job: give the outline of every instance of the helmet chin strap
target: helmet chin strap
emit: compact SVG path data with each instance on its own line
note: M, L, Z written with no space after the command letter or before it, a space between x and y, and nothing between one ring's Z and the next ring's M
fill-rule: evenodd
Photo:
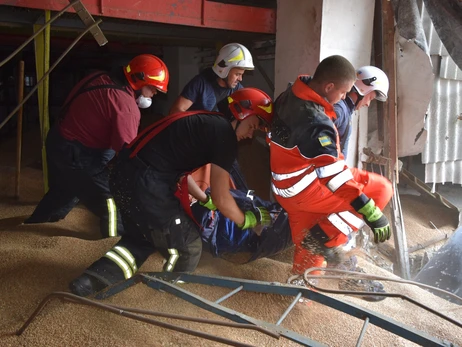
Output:
M232 89L228 82L228 77L224 78L221 78L221 79L225 84L227 87L227 88Z
M364 97L361 95L353 88L350 92L349 95L350 93L350 97L352 100L351 95L353 92L356 96L356 100L354 104L355 109Z
M236 134L237 132L237 130L240 124L242 123L239 121L235 118L234 118L233 122L236 121L236 125L234 129L235 131Z
M354 105L355 109L356 109L357 106L361 101L364 97L365 96L360 95L357 90L355 86L353 86L350 92L351 93L355 93L357 98Z
M358 94L357 95L357 99L354 106L356 108L361 101L364 97Z

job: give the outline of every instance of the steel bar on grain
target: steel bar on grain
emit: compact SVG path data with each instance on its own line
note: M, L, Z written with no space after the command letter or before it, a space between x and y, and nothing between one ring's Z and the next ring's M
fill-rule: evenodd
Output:
M232 296L237 293L243 289L243 286L239 286L239 287L235 289L226 295L216 300L215 303L218 304L222 302Z
M109 305L120 310L135 313L151 315L155 316L188 321L202 323L243 329L254 330L275 338L279 338L280 334L275 333L266 329L262 327L251 324L242 323L226 322L221 321L202 318L194 317L190 317L153 311L141 309L133 308L122 307L114 305Z
M368 326L369 324L369 317L366 317L366 318L363 325L360 335L357 342L356 346L360 346L364 337L365 334Z
M5 59L4 60L0 62L0 67L1 67L11 59L18 53L29 43L43 31L46 27L50 25L70 8L80 2L80 0L77 0L72 2L66 6L52 18L43 25L41 29L40 29L30 37L19 47Z
M43 81L54 69L69 52L77 43L82 37L94 27L100 24L103 20L98 20L92 25L86 28L86 30L81 33L61 55L48 70L36 84L32 89L26 96L22 102L8 115L0 125L0 130L4 126L31 96L37 90L39 86Z
M419 243L416 245L408 248L409 253L411 253L427 248L427 247L435 245L435 244L444 240L446 240L450 237L446 234L435 237L425 242Z
M334 269L328 269L320 267L313 267L305 271L304 278L305 282L314 289L323 292L333 294L338 294L358 296L379 296L400 298L428 311L439 317L444 319L461 328L462 328L462 323L435 310L409 297L399 293L368 292L362 291L355 291L333 290L316 286L308 281L308 279L318 278L327 279L337 279L341 280L352 279L364 279L388 281L415 285L425 289L429 289L443 293L462 302L462 298L452 293L438 288L412 281L394 279L382 276L370 275L353 271ZM326 275L307 275L310 271L322 270L330 272L335 272L349 274L352 276ZM297 274L289 278L289 282L297 277L300 277Z
M298 302L302 295L301 291L295 298L283 314L277 322L276 325L280 325L282 322L290 312L293 308L297 302Z
M364 273L360 273L355 271L351 271L338 269L328 269L321 267L314 267L306 270L304 276L305 280L313 278L332 279L360 279L381 280L391 282L401 283L414 285L422 288L437 291L441 293L449 296L457 300L462 302L462 298L448 291L435 287L414 281L402 279L396 279L383 276L372 275ZM319 271L319 270L327 272L333 272L346 274L351 276L323 275L310 275L307 273L314 271ZM301 275L295 275L288 279L295 279Z
M253 345L246 344L198 331L171 324L140 316L116 307L98 302L66 292L53 292L43 299L42 301L30 317L16 333L16 335L20 336L35 318L43 309L52 298L60 298L71 302L99 308L125 317L161 327L188 334L194 336L204 338L213 341L233 346L244 347L248 347Z

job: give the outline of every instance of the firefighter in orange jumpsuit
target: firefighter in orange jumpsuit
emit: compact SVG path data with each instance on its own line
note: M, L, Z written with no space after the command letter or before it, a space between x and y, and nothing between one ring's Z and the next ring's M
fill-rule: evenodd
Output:
M303 274L305 270L311 267L321 267L325 260L329 263L341 260L341 246L347 243L351 233L356 231L366 223L371 229L376 243L390 239L390 229L388 220L382 211L392 196L392 185L387 179L379 175L347 166L340 148L337 130L333 122L335 115L333 104L345 98L347 92L351 90L356 79L355 69L348 60L338 55L326 58L318 66L313 76L299 76L295 83L280 95L275 103L275 117L268 139L270 146L270 160L272 175L272 190L278 202L288 214L295 251L292 271L297 274Z

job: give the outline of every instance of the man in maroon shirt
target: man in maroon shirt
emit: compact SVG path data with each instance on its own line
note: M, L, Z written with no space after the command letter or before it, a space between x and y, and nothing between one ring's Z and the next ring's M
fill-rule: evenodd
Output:
M50 188L38 205L33 213L24 223L54 222L64 218L79 200L92 212L100 218L101 233L103 237L117 236L124 230L109 189L107 164L122 147L126 143L130 143L137 135L140 118L140 108L148 108L151 104L151 98L159 91L166 93L169 79L169 74L166 65L156 56L145 54L133 58L128 65L111 72L98 72L86 77L73 88L65 102L58 120L47 136L46 146Z

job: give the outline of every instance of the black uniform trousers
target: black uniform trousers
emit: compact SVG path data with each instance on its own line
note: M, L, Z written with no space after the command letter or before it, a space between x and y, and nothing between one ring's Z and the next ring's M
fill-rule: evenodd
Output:
M90 211L100 218L100 229L103 237L116 236L123 233L123 226L109 188L109 170L106 165L115 155L114 150L102 150L89 148L76 141L69 141L61 136L57 124L49 132L46 142L46 148L49 184L49 190L41 200L31 216L24 223L35 223L54 222L64 218L80 200Z
M93 275L106 284L112 284L131 277L152 253L158 250L167 261L164 267L164 271L184 272L191 272L195 270L199 262L202 250L202 243L199 232L199 228L184 211L178 198L173 194L176 186L165 182L176 181L160 173L137 157L129 159L130 150L124 149L119 154L114 168L111 173L110 183L116 204L121 213L125 232L118 243L104 256L89 267L84 273Z

